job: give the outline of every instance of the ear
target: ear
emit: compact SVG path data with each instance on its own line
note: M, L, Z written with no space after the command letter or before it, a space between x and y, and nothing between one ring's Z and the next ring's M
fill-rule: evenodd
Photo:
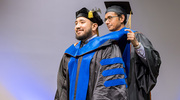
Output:
M120 18L120 22L123 23L125 20L125 15L123 13Z
M97 23L93 23L92 26L92 30L95 31L97 30L98 26L98 24Z

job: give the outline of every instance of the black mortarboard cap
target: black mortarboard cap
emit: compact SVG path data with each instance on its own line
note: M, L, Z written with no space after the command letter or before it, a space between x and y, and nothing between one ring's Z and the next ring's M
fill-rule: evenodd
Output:
M130 3L127 1L106 1L104 2L107 9L106 8L106 13L109 12L115 12L119 14L119 13L123 14L121 13L126 14L131 14L129 13L133 14L131 10Z
M76 18L80 17L84 17L88 19L94 23L97 23L98 25L99 26L103 24L103 22L101 18L96 11L89 11L87 8L83 7L83 8L76 12Z

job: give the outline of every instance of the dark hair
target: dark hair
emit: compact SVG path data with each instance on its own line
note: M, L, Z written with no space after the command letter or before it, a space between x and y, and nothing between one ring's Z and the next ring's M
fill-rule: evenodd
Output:
M125 17L125 21L124 19L123 23L126 24L127 17L127 13L126 13L125 9L124 9L120 6L115 5L108 7L106 10L105 14L108 12L115 12L120 18L123 14Z
M125 17L124 22L123 20L124 26L127 22L127 14L119 13L119 14L115 12L118 16L119 17L121 17L123 14Z

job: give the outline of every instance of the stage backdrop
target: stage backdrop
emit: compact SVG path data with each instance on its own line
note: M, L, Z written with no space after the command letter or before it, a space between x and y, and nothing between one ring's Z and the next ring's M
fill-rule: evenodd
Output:
M104 5L104 0L0 0L0 100L53 100L56 90L56 83L59 64L64 51L72 44L76 42L74 29L75 23L75 12L83 7L90 9L100 8L102 13L99 15L104 19L105 6ZM180 0L130 0L133 13L132 20L132 29L139 31L146 35L151 40L153 45L159 52L161 56L162 62L157 84L152 91L152 100L180 100L180 85L179 74L180 69L179 64L180 60L180 47L179 43L180 33L179 21L180 15ZM109 33L105 24L100 27L100 36Z

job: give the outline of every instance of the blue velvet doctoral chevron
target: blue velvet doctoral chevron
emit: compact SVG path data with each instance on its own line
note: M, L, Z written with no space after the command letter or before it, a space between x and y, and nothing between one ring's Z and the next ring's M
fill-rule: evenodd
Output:
M124 63L122 58L118 57L114 57L116 58L103 59L100 61L100 63L102 66L107 65L109 65L119 63L123 64L123 67L125 67Z
M116 69L111 69L103 71L102 74L104 77L108 76L115 75L119 74L124 75L125 78L127 78L126 73L125 73L123 68L114 68Z
M109 80L104 82L104 86L107 87L121 85L126 85L126 89L128 87L126 83L125 79L115 79L113 80Z

